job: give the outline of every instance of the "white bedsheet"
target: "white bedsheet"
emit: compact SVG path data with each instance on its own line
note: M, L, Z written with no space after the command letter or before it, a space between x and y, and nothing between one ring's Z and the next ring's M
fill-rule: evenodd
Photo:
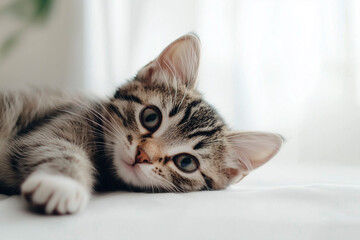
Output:
M0 194L0 239L34 239L38 240L63 239L219 239L360 239L360 169L340 168L315 168L303 167L281 168L270 164L259 169L250 175L240 183L224 191L204 192L198 192L182 194L167 193L155 194L117 192L98 195L93 197L85 211L80 214L72 216L43 216L29 212L23 200L18 196L8 197Z

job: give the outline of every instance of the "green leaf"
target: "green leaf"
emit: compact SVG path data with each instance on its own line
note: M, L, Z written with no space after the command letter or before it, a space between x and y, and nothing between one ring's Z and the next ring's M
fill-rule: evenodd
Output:
M33 17L33 21L35 21L42 22L46 20L50 14L53 4L53 0L32 0L34 1L35 9Z
M0 60L3 60L8 54L15 46L18 42L20 38L20 32L15 32L17 33L14 33L7 38L1 46L0 49Z
M23 26L14 33L9 36L0 46L0 60L4 59L16 45L21 37L21 36L29 26L45 22L48 18L52 9L54 4L54 0L13 0L12 2L0 9L0 17L7 15L11 15L15 16L23 21Z

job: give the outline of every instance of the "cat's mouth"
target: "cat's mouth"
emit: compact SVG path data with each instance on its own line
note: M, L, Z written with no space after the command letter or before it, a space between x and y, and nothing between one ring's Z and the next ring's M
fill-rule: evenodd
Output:
M152 164L151 164L149 155L139 146L135 149L129 150L131 149L124 149L123 145L118 144L120 145L115 148L115 158L119 160L115 164L117 165L118 175L127 183L133 186L143 187L147 182L147 172L149 172ZM131 151L136 150L133 152Z
M144 177L148 174L144 173L148 170L146 170L151 164L150 162L146 163L140 162L139 157L137 158L136 156L138 156L138 151L135 156L136 157L134 158L129 158L125 160L126 159L123 160L124 164L124 167L123 167L126 172L123 176L127 178L127 181L134 186L136 186L140 187L144 185L146 181L146 177ZM147 166L144 165L149 165Z

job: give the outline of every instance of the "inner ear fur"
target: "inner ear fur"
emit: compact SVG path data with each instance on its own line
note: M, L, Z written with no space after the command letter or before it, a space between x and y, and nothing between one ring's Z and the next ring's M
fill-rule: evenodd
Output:
M179 38L166 47L157 58L142 68L138 73L137 78L149 84L152 84L157 81L169 81L169 79L174 79L178 83L183 84L188 88L195 88L199 65L200 55L200 41L197 35L190 33Z
M232 162L230 166L224 170L226 175L230 180L230 182L234 183L240 180L253 170L263 165L267 162L278 152L282 145L283 141L283 137L278 134L263 132L233 132L226 136L229 146L229 152L230 158Z

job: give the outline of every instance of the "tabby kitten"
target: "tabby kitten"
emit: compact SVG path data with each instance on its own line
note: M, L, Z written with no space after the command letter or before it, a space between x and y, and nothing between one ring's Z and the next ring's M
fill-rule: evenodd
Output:
M190 34L178 39L172 43L154 60L140 70L135 78L118 89L112 98L105 100L95 100L79 95L71 95L59 92L30 91L26 92L5 92L0 94L0 189L8 194L21 193L32 206L39 207L47 214L68 214L78 212L84 208L92 191L124 186L130 189L150 192L161 191L179 192L222 189L240 180L254 169L262 165L277 153L282 143L282 137L276 134L257 132L235 132L228 128L221 117L217 113L202 97L195 87L199 64L200 50L200 43L197 36Z

